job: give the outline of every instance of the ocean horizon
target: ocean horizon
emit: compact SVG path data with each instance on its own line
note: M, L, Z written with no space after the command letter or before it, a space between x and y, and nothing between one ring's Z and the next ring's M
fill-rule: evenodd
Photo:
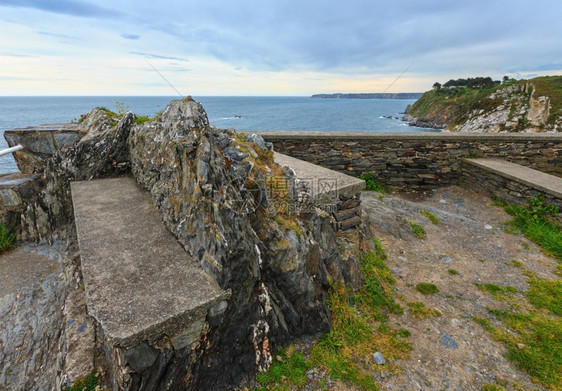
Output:
M220 128L233 128L237 130L262 130L266 131L285 130L318 131L404 132L428 132L440 130L411 127L400 119L408 104L414 103L416 99L317 99L299 96L192 96L195 100L201 103L206 111L211 125ZM129 110L139 115L153 116L165 108L169 101L181 98L176 96L0 96L0 149L6 148L7 144L3 136L4 131L36 125L52 123L66 123L77 121L81 115L86 114L96 107L105 107L118 113L119 109ZM11 154L0 157L0 173L18 171Z

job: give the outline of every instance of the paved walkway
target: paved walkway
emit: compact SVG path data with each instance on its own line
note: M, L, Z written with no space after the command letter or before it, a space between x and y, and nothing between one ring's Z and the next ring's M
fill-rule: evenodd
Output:
M72 183L71 188L89 313L101 324L105 334L113 343L126 347L134 346L145 340L153 341L165 334L171 337L188 327L193 320L204 318L209 307L224 299L225 295L181 246L163 224L161 218L148 195L138 187L132 178L123 177Z

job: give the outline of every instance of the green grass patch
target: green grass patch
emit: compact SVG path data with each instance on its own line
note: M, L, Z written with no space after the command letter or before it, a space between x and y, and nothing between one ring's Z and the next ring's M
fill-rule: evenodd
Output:
M15 242L17 236L13 228L7 228L4 224L0 224L0 254L11 249L16 247Z
M438 225L439 223L439 219L433 214L427 210L423 209L422 213L429 221L435 225Z
M493 384L486 384L488 385L484 385L481 389L481 391L506 391L506 389L497 385Z
M100 384L102 377L99 372L94 371L83 378L77 380L67 391L92 391L96 390L96 387Z
M404 309L394 301L395 291L395 280L385 262L387 255L379 241L374 239L375 249L360 256L361 270L365 280L365 286L355 295L351 296L341 287L333 287L327 303L331 312L332 328L311 351L311 358L314 365L326 368L331 378L349 382L364 390L378 390L372 374L372 354L376 351L382 352L387 360L407 358L412 348L411 344L401 339L410 335L406 329L395 330L388 325L388 313L402 314Z
M507 264L505 265L517 267L519 268L523 266L522 262L515 260L513 260L509 262L504 263Z
M500 300L505 300L506 294L515 293L517 292L517 289L511 286L502 286L494 284L479 284L475 284L481 291L490 293L495 299Z
M410 222L410 224L412 231L416 237L420 239L424 239L426 236L426 232L423 226L417 224L413 222Z
M533 381L552 389L559 390L562 386L562 322L559 317L553 318L534 310L527 313L520 313L508 310L490 310L491 314L504 323L506 327L498 326L492 326L488 319L480 318L473 319L480 324L490 333L493 338L506 344L508 350L506 357L515 362L518 367L528 373Z
M296 352L289 354L283 350L277 354L282 358L281 361L274 361L270 368L270 370L266 372L262 372L257 375L257 379L262 387L257 390L290 390L292 385L295 385L299 387L305 384L307 380L306 371L310 369L312 365L310 361L305 359L304 355L300 352Z
M423 283L418 283L416 286L416 290L425 295L434 294L439 292L439 290L436 285L435 285L431 283L425 283L421 282Z
M442 314L438 311L428 307L422 302L412 302L407 304L410 309L412 314L413 315L418 318L423 319L436 316L441 316Z
M503 206L507 213L514 218L506 224L512 228L516 228L528 238L540 246L543 251L555 257L557 260L562 261L562 231L560 226L554 222L550 221L549 216L557 215L560 212L556 206L548 205L544 204L544 195L539 194L535 198L531 200L528 206L509 205Z
M375 174L367 172L368 173L363 173L359 178L364 180L366 183L366 190L373 191L385 194L389 194L391 191L380 183L379 183Z
M448 269L448 273L451 275L459 275L459 272L457 270L453 269Z
M554 314L562 317L562 280L547 281L538 279L531 279L529 282L530 286L527 292L527 297L530 303L537 308L547 309Z

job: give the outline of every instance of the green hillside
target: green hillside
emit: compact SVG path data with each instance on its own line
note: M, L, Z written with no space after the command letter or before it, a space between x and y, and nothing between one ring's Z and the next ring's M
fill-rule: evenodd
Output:
M536 128L540 131L553 130L562 131L562 76L547 76L526 80L506 80L502 83L486 78L465 79L451 80L442 86L436 82L433 89L424 93L422 97L409 108L404 119L413 125L429 127L446 128L452 131L472 131L471 126L488 126L496 131L524 131ZM541 106L535 102L534 109L530 108L531 96L536 100L540 97L548 97L548 101ZM544 122L533 118L533 113L543 114ZM474 81L486 80L479 83Z

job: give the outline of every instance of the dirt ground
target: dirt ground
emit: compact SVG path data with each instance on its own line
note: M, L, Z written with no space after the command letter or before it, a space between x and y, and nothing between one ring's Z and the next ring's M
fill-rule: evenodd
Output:
M484 329L471 318L475 316L488 317L488 308L507 308L507 304L478 289L477 284L493 284L516 287L515 297L523 300L528 278L523 273L523 269L534 272L538 278L549 280L555 279L556 261L542 253L534 244L522 236L504 232L504 223L510 218L501 207L493 206L490 199L454 186L421 195L409 193L381 197L378 193L365 192L363 196L363 217L374 235L381 239L388 254L387 263L396 278L400 304L406 308L404 315L391 315L391 324L411 331L409 340L414 347L410 359L394 363L401 367L401 374L389 376L383 369L376 376L381 389L404 390L480 390L482 386L499 381L508 381L507 389L544 389L530 381L528 376L504 357L506 350L503 344L492 339ZM442 314L423 319L416 318L407 306L407 302L422 302L427 306ZM435 284L440 292L425 296L416 290L415 285L422 282ZM410 221L423 226L428 234L424 240L413 236ZM438 218L439 222L436 226L421 213L426 209ZM511 264L515 260L522 263L522 267L516 267Z

